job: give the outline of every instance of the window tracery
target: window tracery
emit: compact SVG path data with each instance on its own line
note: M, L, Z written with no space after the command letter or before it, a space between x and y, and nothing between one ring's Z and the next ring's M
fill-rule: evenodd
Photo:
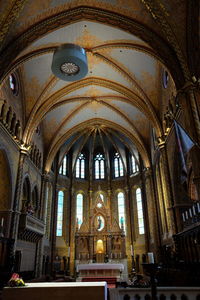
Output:
M115 153L114 158L114 176L115 178L124 176L124 171L121 157L120 157L119 153Z
M81 153L78 158L76 164L76 178L79 178L84 179L85 177L85 155L82 153Z
M66 176L67 174L67 155L65 155L63 159L62 163L59 169L59 174L62 175Z
M105 177L105 159L103 155L104 154L98 153L95 157L94 159L95 163L95 179L104 179Z

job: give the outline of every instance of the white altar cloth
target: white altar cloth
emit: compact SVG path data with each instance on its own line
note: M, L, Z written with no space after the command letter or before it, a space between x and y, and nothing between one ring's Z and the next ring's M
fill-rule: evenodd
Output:
M78 272L82 270L120 270L118 271L123 272L124 268L124 265L122 264L117 264L101 263L93 263L89 264L80 264L76 266L77 273Z
M3 289L3 300L12 300L16 299L25 300L47 300L45 299L52 300L81 300L79 299L86 300L102 300L107 300L107 282L73 282L69 283L63 282L49 282L47 283L28 283L24 286L20 287L7 287Z

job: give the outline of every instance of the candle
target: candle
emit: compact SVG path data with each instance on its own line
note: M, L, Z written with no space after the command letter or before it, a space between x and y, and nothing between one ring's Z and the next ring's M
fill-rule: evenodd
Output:
M147 253L148 257L148 262L153 264L154 262L154 254L152 252L148 252L150 253Z
M111 254L111 260L112 258L112 252Z
M192 209L193 207L193 214L196 215L195 205L193 205Z
M185 214L187 220L188 218L188 211L185 211Z
M3 227L4 222L4 218L2 216L1 223L1 227Z
M198 202L197 204L198 212L200 212L200 204Z
M130 246L131 250L131 256L133 256L133 246L132 245Z
M190 217L192 217L192 211L190 207L189 212Z
M183 212L182 215L183 222L185 222L185 216Z

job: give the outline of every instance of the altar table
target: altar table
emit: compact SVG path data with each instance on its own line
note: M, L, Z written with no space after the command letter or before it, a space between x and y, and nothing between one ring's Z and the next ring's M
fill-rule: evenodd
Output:
M93 263L89 264L78 264L76 267L77 272L79 273L79 277L113 277L120 278L121 273L124 271L124 265L122 264L116 264L104 263L100 264L96 263Z
M23 300L47 300L45 299L52 300L92 300L107 300L107 282L74 282L70 283L60 282L59 283L55 282L49 282L47 283L28 283L22 287L7 287L3 289L3 300L14 300L18 299Z

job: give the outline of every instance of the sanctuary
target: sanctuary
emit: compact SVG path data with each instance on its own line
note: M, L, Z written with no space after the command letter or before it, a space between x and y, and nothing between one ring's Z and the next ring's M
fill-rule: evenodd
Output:
M161 265L158 284L180 286L199 285L200 271L200 75L200 0L70 0L0 0L0 288L6 285L13 272L18 274L26 281L77 281L77 286L87 286L87 281L127 282L133 279L135 273L143 276L145 265L150 262L153 266ZM28 295L34 287L33 283L23 291ZM105 292L106 282L99 286ZM53 290L57 294L57 282ZM61 293L66 292L65 284ZM121 290L121 298L126 296ZM44 283L43 290L48 291Z

